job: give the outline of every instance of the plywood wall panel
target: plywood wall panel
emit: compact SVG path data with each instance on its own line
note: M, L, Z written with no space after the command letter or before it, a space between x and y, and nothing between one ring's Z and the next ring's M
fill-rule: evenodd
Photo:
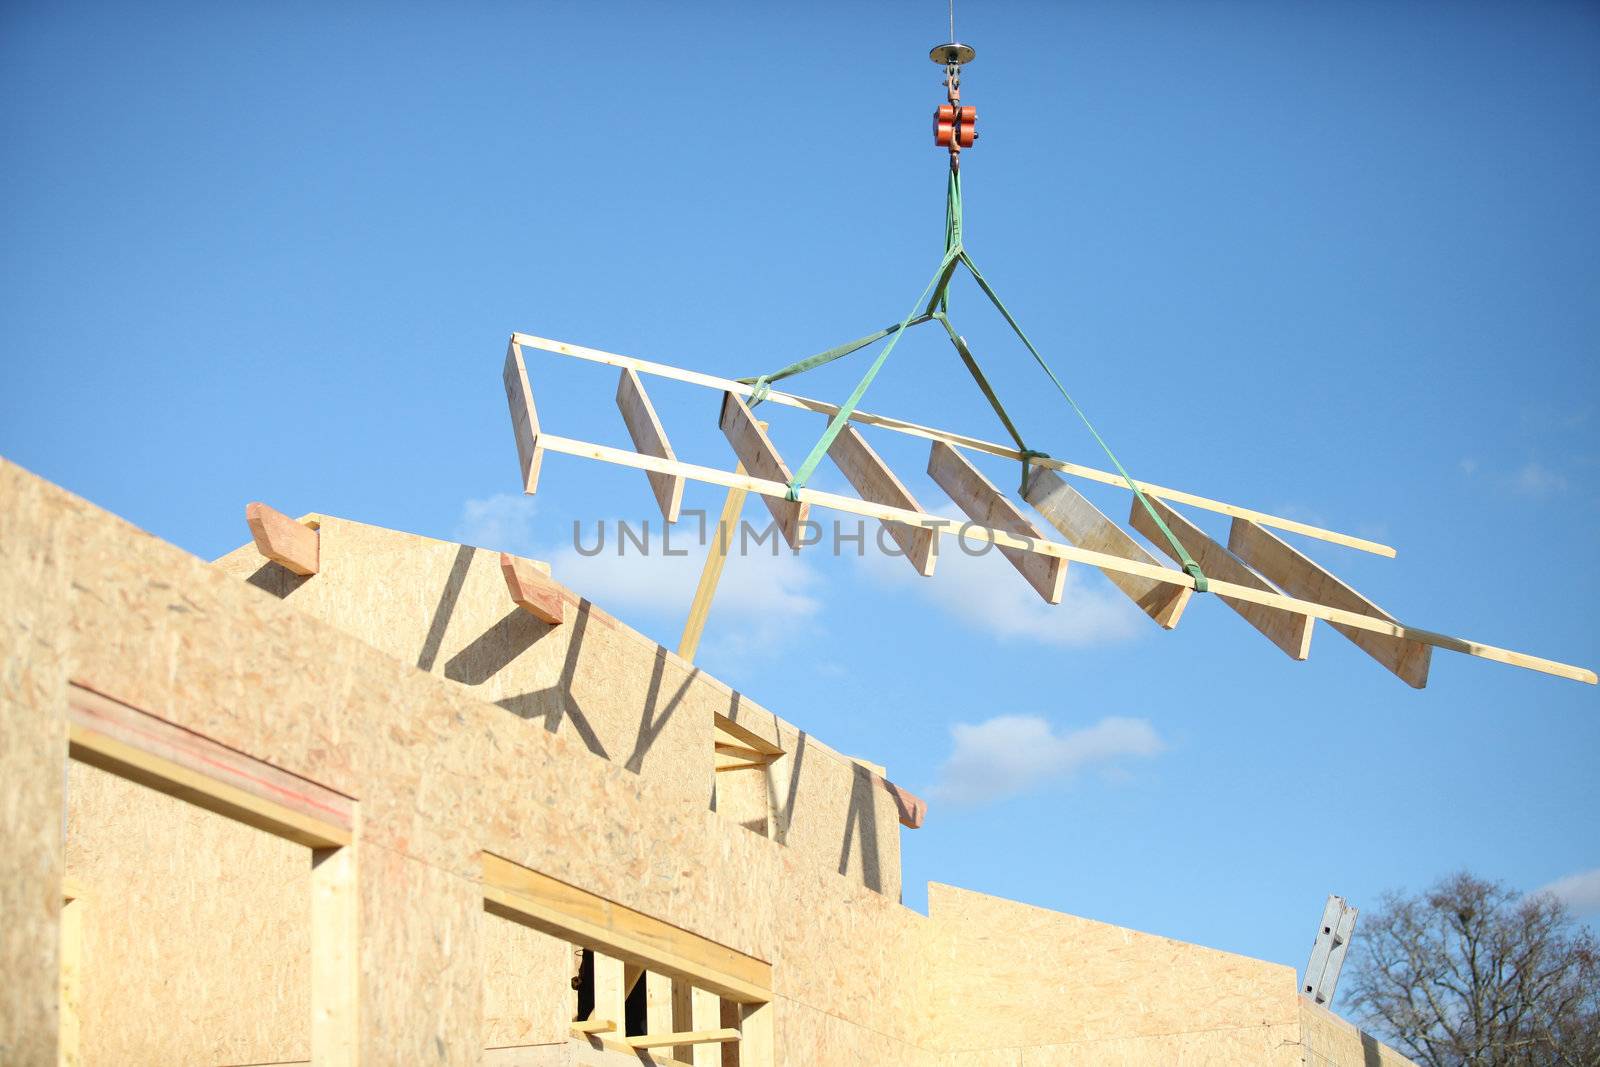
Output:
M311 850L88 766L69 764L66 874L81 893L82 932L80 1049L85 1066L146 1063L262 1063L310 1058Z

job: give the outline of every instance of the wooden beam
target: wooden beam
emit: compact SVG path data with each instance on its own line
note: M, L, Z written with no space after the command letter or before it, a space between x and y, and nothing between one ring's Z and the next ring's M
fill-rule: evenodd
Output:
M1026 540L1044 542L1043 534L961 454L945 443L937 441L931 447L928 472L953 500L975 523L1001 530ZM1001 552L1048 603L1057 604L1061 599L1068 562L1063 558L1001 545Z
M575 1021L571 1025L571 1032L576 1036L585 1036L593 1034L615 1032L618 1028L615 1020L592 1017L588 1019Z
M719 423L744 468L756 477L787 484L792 476L783 460L743 400L735 393L725 392ZM764 496L763 500L789 547L799 549L799 528L806 520L809 508L805 502L788 500L783 496Z
M583 944L601 953L674 977L740 1002L770 998L772 965L487 852L481 854L486 910L560 938Z
M246 508L246 519L255 544L261 555L302 577L317 574L320 562L320 536L316 528L304 525L261 502L250 502Z
M636 449L643 453L670 460L676 459L663 427L637 373L631 368L623 368L619 379L616 402ZM665 521L669 523L677 522L680 512L684 481L681 476L647 470L647 476Z
M917 829L922 826L926 816L927 808L926 801L907 790L880 776L883 785L895 803L900 824L909 829Z
M894 473L856 430L847 424L841 430L829 448L828 455L864 500L916 511L924 510ZM937 558L937 534L925 528L885 521L881 524L916 571L926 577L933 574Z
M630 367L634 371L749 397L753 386L729 379L517 332L512 335L514 343L556 354L614 367ZM1296 533L1391 558L1397 554L1390 546L1149 482L1135 480L1142 492L1218 513L1251 519L1259 524ZM850 420L930 440L939 440L960 448L1020 461L1021 453L1011 447L894 418L857 410L851 413ZM1124 489L1128 488L1121 474L1047 457L1033 457L1032 464ZM765 399L774 404L831 415L839 410L837 405L772 389Z
M1263 528L1247 520L1235 519L1230 529L1229 549L1290 595L1393 623L1397 620L1327 571ZM1415 689L1425 688L1430 667L1431 649L1427 643L1358 630L1333 622L1334 628L1382 665Z
M740 1030L732 1028L721 1028L712 1030L672 1033L651 1034L627 1038L625 1043L633 1048L643 1049L671 1046L686 1046L738 1042L741 1037Z
M507 358L503 370L503 380L518 452L525 494L536 493L543 452L538 419L521 348L514 334L508 346Z
M685 661L692 663L698 649L720 579L742 512L747 493L743 488L729 487L715 533L694 594L677 653ZM741 476L746 472L743 463L737 462L734 473ZM767 423L757 422L758 428L765 432Z
M564 621L565 599L559 586L535 568L530 561L501 552L500 565L509 594L516 605L547 624L560 625Z
M1211 582L1219 580L1269 593L1277 592L1222 546L1193 525L1187 518L1158 498L1150 497L1151 504ZM1314 621L1309 615L1255 603L1219 594L1219 599L1293 659L1305 660L1309 653ZM1132 503L1130 524L1153 544L1176 562L1179 558L1136 498Z
M1056 542L1027 538L1008 531L975 524L962 525L947 518L806 488L798 493L803 502L871 518L886 519L934 529L942 535L981 541L1192 588L1194 580L1180 572ZM1217 595L1292 611L1371 632L1407 638L1452 651L1591 684L1600 681L1593 670L1495 646L1396 623L1239 584L1213 580L1210 590ZM670 469L695 480L781 498L788 492L784 483L686 463L675 463L617 448L546 434L541 439L547 451L645 469Z
M1052 471L1033 468L1025 498L1057 530L1070 542L1079 547L1151 564L1158 561L1078 492ZM1144 612L1166 630L1176 626L1192 594L1191 589L1116 571L1102 570L1106 577Z
M768 757L776 757L784 754L784 749L775 744L734 720L717 712L714 721L714 740L716 744L724 744L746 748Z
M354 821L354 802L349 798L193 732L76 684L68 687L69 752L73 758L238 821L313 848L334 848L351 843Z

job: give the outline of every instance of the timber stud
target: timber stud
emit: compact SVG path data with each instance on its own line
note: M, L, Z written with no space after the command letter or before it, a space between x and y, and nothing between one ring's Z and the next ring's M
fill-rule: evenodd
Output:
M953 170L959 170L959 154L962 148L971 148L978 136L976 129L977 116L975 107L961 105L960 100L960 80L961 66L975 58L975 49L966 45L953 42L935 46L930 52L930 59L945 68L948 103L937 106L934 117L933 130L935 146L947 148L950 154L950 163Z

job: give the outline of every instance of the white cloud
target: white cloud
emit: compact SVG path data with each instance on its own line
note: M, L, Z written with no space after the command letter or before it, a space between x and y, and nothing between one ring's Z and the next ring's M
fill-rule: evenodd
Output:
M1565 876L1543 887L1540 891L1550 893L1560 899L1578 916L1600 913L1600 868Z
M972 624L996 636L1059 646L1079 646L1124 640L1136 636L1147 623L1138 609L1117 590L1090 569L1076 564L1068 568L1060 604L1048 605L996 549L979 556L968 555L951 537L941 540L938 560L933 577L918 576L905 560L869 550L859 562L872 580L908 589L963 623Z
M1461 472L1466 476L1471 477L1477 472L1479 465L1477 460L1469 457L1460 460L1458 466Z
M647 552L641 552L631 541L619 556L613 529L608 529L604 550L594 555L582 555L570 544L545 554L556 578L606 610L625 619L635 612L678 623L686 617L706 559L706 547L697 543L693 529L674 530L672 556L663 553L659 527L653 525ZM822 605L815 594L822 576L802 559L784 548L775 557L760 549L743 556L735 545L719 582L706 635L720 652L735 654L771 650L800 634L797 624L817 614ZM584 534L586 550L594 545L593 530Z
M532 547L536 501L525 494L502 493L483 499L472 499L465 502L461 517L455 529L455 537L464 544L527 555Z
M956 804L980 804L1013 795L1053 779L1063 779L1090 765L1107 764L1124 757L1152 757L1166 746L1148 720L1107 716L1091 727L1057 734L1042 716L1001 715L977 724L952 724L953 751L940 770L931 795Z
M1539 498L1547 497L1566 490L1568 484L1565 477L1547 468L1535 461L1530 461L1520 468L1510 480L1511 487L1515 492L1527 496Z

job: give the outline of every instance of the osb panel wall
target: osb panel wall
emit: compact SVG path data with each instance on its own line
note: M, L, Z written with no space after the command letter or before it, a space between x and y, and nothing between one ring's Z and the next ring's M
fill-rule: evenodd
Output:
M485 1048L534 1044L564 1034L575 1012L577 995L571 986L574 956L571 944L492 914L480 912L480 939L484 945L483 1044Z
M66 724L56 711L66 704L67 678L61 666L69 612L65 571L66 526L42 522L40 499L54 489L0 460L0 827L5 828L0 861L0 1064L54 1064L58 1013L59 944L57 918L61 902L63 864L61 822Z
M1100 1057L1137 1057L1153 1049L1140 1038L1157 1038L1164 1055L1182 1050L1203 1062L1231 1062L1225 1049L1258 1049L1243 1062L1298 1063L1298 1051L1291 1059L1261 1058L1259 1050L1299 1045L1299 1020L1295 973L1289 968L936 884L929 889L929 914L935 929L929 948L935 1002L943 1012L942 1038L950 1051L1028 1049L1023 1064L1093 1063ZM1083 1046L1112 1039L1117 1043L1092 1050Z
M60 788L65 682L68 677L346 795L359 803L360 830L355 846L361 934L359 1003L362 1055L374 1062L472 1064L479 1056L486 965L477 853L484 849L772 963L780 995L906 1044L921 1039L907 1006L922 1003L921 973L893 948L916 944L921 919L886 897L700 808L685 809L672 785L591 755L582 740L476 699L474 691L424 674L8 465L0 467L6 542L30 547L7 556L0 615L14 631L25 620L34 684L7 691L19 720L37 737L32 761L5 754L20 772L0 782L0 796L23 840L38 840L38 853L6 849L7 887L22 902L0 966L8 976L6 1032L15 1048L50 1049L54 1025L56 910L59 904ZM46 627L20 605L65 603L68 616ZM818 1062L800 1031L785 1062ZM27 566L28 556L53 542L58 546L51 567ZM891 951L861 954L861 944L882 944Z
M898 812L880 780L567 589L567 622L549 627L511 604L495 551L445 542L328 516L320 516L320 573L304 579L261 557L250 543L218 560L216 565L416 667L474 688L478 697L580 743L585 749L656 783L687 807L706 808L713 795L713 718L719 713L781 746L786 754L767 771L773 837L802 855L898 900L901 887Z
M1300 1014L1305 1067L1415 1067L1413 1061L1328 1010L1301 995Z
M238 1064L304 1060L310 1057L310 850L75 761L69 765L66 872L82 898L80 1062L89 1067L135 1064Z

